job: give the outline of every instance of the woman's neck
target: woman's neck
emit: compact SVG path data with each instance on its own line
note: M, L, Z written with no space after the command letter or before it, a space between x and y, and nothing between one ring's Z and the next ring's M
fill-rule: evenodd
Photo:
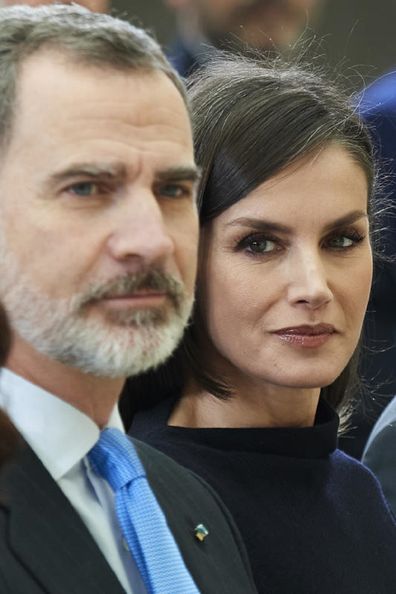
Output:
M313 425L318 404L320 392L320 388L289 388L274 386L251 385L239 386L227 400L218 398L198 387L192 380L185 388L168 421L168 425L195 428L244 428L277 427L308 427Z

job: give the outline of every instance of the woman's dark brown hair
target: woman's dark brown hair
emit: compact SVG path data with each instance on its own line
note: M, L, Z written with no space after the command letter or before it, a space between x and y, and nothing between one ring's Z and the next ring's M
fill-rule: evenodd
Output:
M247 195L258 186L290 165L332 143L342 146L364 171L368 181L368 210L372 229L375 212L373 201L375 176L372 147L366 128L357 116L350 100L326 79L309 68L286 65L278 60L269 64L266 60L223 56L193 78L189 91L197 162L203 171L198 196L198 203L201 227ZM167 390L175 393L183 384L185 377L193 376L198 385L221 398L232 397L232 388L224 379L216 376L204 346L209 341L199 309L199 285L198 298L192 321L186 331L182 344L168 363L155 372L131 381L130 394L140 399L139 406L145 406L144 400L163 395ZM341 375L329 386L322 389L322 396L334 407L339 410L345 406L357 377L357 366L359 354L358 348Z

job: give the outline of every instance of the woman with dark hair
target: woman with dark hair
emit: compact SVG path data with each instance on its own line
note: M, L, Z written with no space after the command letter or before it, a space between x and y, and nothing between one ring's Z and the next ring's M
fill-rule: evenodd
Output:
M135 414L131 434L158 448L201 475L217 490L234 516L247 545L258 590L264 594L389 594L395 590L396 526L376 481L369 471L337 449L338 414L345 420L349 397L356 374L359 341L372 278L372 251L375 217L373 152L366 130L340 92L321 77L297 67L271 66L241 58L219 61L197 77L190 91L197 160L203 172L199 201L202 234L196 303L193 320L176 355L161 370L129 383L129 393L143 402L152 394L161 402Z

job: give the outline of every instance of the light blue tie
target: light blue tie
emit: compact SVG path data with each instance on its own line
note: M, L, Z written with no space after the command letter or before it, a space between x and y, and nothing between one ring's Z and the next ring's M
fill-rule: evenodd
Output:
M88 455L92 468L98 475L107 480L115 494L115 508L122 533L135 560L149 594L199 594L199 591L186 567L178 547L168 526L164 515L149 485L144 468L130 439L119 430L109 428L102 431L99 440Z

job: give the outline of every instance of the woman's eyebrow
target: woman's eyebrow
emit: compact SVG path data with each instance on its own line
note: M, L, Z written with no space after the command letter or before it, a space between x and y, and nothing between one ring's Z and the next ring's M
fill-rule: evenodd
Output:
M286 225L273 221L251 217L241 217L236 219L235 219L226 224L226 227L243 226L255 230L265 232L277 232L287 234L294 232L292 228ZM360 210L354 210L326 224L323 228L323 232L327 232L334 229L352 224L362 218L367 218L368 216L367 212Z
M267 220L257 218L247 217L240 217L226 224L226 227L241 226L250 228L259 231L269 231L285 233L291 233L292 229L285 225Z
M337 228L344 227L350 225L363 218L368 218L368 212L361 210L354 210L339 218L325 225L324 230L325 232L330 231Z

